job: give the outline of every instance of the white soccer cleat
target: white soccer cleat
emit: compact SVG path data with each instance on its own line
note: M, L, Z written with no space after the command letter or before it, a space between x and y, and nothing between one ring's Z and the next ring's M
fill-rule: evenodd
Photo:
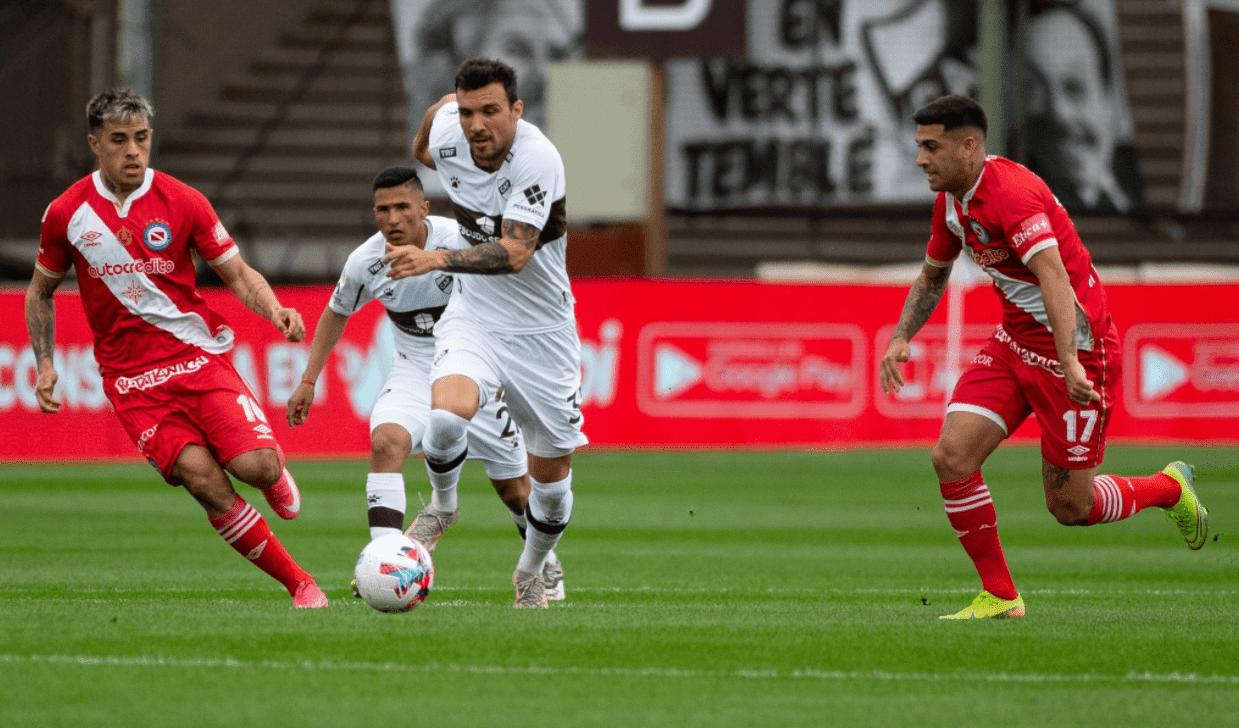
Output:
M548 561L544 566L541 576L547 600L565 600L564 575L561 562L552 562Z
M548 608L547 596L541 575L516 570L513 575L513 582L515 589L515 608Z

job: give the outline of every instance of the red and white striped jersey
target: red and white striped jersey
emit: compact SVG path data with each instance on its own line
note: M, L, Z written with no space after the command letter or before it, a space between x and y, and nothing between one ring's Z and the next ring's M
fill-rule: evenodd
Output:
M1076 342L1078 350L1092 351L1096 340L1109 334L1113 325L1104 289L1089 255L1064 208L1037 175L1018 163L996 156L988 156L979 180L961 200L946 192L939 193L935 204L926 262L937 267L948 267L965 246L971 257L993 280L994 288L1002 303L1002 326L1014 339L1030 349L1057 359L1056 351L1038 279L1025 265L1032 257L1049 247L1057 246L1074 291L1077 307L1083 311L1090 326L1077 328Z
M196 356L202 351L219 354L233 348L233 334L223 318L210 310L196 289L193 251L215 266L239 254L236 244L220 222L208 200L201 193L167 175L148 169L143 184L121 203L106 187L98 171L79 181L50 204L44 216L36 267L47 276L63 277L73 265L77 273L83 307L95 338L94 354L104 376L128 373Z

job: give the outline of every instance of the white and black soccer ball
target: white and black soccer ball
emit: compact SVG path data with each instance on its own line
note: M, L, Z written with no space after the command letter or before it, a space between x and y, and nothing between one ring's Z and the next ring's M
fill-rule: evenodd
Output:
M404 612L415 608L425 600L433 585L435 569L430 554L423 545L400 534L392 534L373 539L362 551L357 561L354 572L358 590L364 601L375 609L384 612Z

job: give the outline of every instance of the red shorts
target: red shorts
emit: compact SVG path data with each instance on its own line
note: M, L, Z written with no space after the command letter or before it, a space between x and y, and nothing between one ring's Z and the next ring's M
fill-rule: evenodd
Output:
M1080 351L1078 357L1101 400L1084 407L1069 398L1057 359L1026 349L999 327L959 379L946 411L972 412L989 418L1004 428L1008 436L1031 414L1035 414L1042 433L1041 444L1043 459L1063 469L1085 469L1099 466L1104 456L1106 430L1113 408L1121 373L1118 341L1113 331L1106 338L1098 338L1094 351Z
M227 359L217 355L203 353L191 359L160 367L132 376L110 376L104 378L104 390L123 426L140 451L160 472L167 482L177 486L172 470L182 450L191 443L207 447L219 463L226 463L243 453L259 449L274 449L283 462L283 455L265 415L252 390Z

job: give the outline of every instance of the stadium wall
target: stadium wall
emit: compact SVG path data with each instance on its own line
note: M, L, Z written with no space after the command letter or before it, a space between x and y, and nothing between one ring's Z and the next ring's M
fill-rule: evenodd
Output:
M592 448L778 448L837 449L929 444L935 439L957 361L966 363L1000 318L996 298L983 286L953 291L964 303L959 351L952 355L945 304L916 338L912 360L904 367L908 384L897 398L884 395L876 384L877 365L907 292L904 285L813 285L748 282L599 279L574 283L583 362L581 406ZM1239 317L1232 303L1239 298L1239 283L1197 284L1124 284L1107 287L1123 340L1123 379L1109 440L1130 443L1186 442L1215 445L1239 443ZM289 344L225 290L205 290L209 304L235 325L240 343L230 356L254 387L284 449L294 456L362 456L368 452L367 416L392 356L390 324L377 305L356 313L321 378L310 423L290 431L283 410L307 359L308 344ZM91 336L75 290L58 294L57 342L58 396L66 405L56 416L39 413L34 399L35 365L22 322L23 292L9 288L0 297L0 461L139 459L108 405L92 355ZM302 312L311 332L332 290L328 285L279 289L280 300ZM1035 443L1039 430L1031 420L1014 434L1015 441Z

